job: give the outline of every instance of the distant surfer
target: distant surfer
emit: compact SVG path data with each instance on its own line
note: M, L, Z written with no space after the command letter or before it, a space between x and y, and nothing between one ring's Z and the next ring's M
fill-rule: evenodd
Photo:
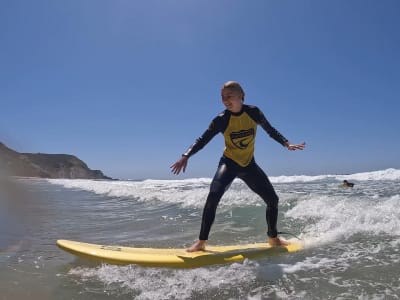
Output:
M342 182L341 187L354 187L354 183L348 182L347 180L343 180L343 184Z
M204 147L216 134L222 133L225 141L225 148L214 177L211 183L209 193L204 207L199 238L187 251L192 252L204 250L208 239L210 230L215 218L217 206L224 193L236 177L242 179L249 187L253 191L259 195L267 204L266 215L268 241L271 246L283 246L288 244L279 238L277 229L278 207L278 197L267 176L254 160L254 146L257 126L259 125L276 141L291 151L304 149L306 143L298 144L292 144L270 124L258 107L244 104L244 98L245 94L239 82L229 81L223 85L221 90L222 102L227 109L213 119L208 128L189 148L171 167L173 173L178 175L181 171L185 172L189 158Z

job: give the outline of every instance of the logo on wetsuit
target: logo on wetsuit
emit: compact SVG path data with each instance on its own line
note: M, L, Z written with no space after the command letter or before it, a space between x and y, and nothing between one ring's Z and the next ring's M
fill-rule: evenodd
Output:
M251 129L243 130L242 130L238 132L232 132L230 135L231 142L237 147L240 149L246 149L247 147L251 142L254 138L255 132L253 128L249 128Z

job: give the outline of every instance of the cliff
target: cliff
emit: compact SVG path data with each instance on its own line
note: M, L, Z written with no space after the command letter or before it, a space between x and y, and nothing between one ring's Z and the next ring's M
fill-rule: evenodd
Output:
M8 174L13 176L32 177L50 178L93 179L112 179L106 176L99 170L91 170L83 161L72 155L65 154L21 153L15 151L0 142L0 169Z

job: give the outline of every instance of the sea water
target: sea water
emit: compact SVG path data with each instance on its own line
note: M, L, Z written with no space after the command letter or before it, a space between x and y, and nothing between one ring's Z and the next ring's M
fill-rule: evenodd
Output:
M306 249L300 252L231 264L189 269L146 268L134 265L116 266L87 261L60 250L55 244L57 239L68 239L86 242L142 247L187 247L197 239L203 207L211 179L119 181L73 180L56 179L52 180L20 178L16 179L2 178L0 196L0 299L396 299L400 297L400 170L389 169L375 172L344 175L299 176L269 177L280 198L278 227L282 231L289 232L301 239ZM220 202L215 222L212 228L209 244L219 245L261 242L266 239L265 204L239 180L235 180ZM338 185L345 179L355 183L354 188L342 188ZM296 239L291 236L284 236L288 239Z

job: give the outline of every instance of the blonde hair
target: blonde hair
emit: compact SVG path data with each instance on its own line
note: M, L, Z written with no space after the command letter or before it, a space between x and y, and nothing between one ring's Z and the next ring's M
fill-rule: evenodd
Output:
M243 89L239 83L235 81L229 81L225 83L224 83L222 87L222 91L224 89L228 89L232 91L240 93L242 95L242 99L244 102L244 99L245 93Z

